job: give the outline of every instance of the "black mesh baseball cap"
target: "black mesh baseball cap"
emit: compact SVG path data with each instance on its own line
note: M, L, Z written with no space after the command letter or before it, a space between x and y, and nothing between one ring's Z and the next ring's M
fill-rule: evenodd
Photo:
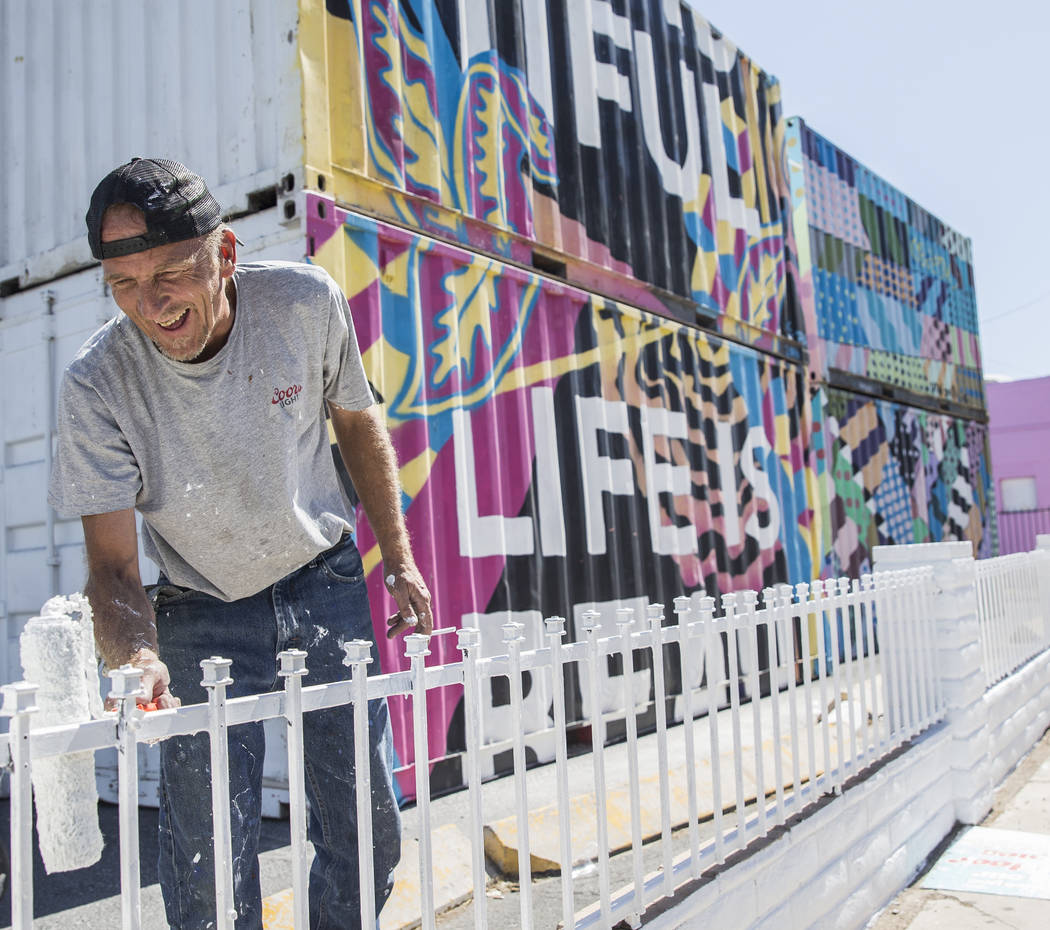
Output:
M112 258L147 250L162 245L199 237L216 229L222 222L220 207L207 188L202 178L178 162L162 159L135 158L112 171L97 186L92 196L86 219L90 249L96 259ZM105 242L101 241L102 219L108 207L123 203L131 204L143 212L147 229L146 235Z

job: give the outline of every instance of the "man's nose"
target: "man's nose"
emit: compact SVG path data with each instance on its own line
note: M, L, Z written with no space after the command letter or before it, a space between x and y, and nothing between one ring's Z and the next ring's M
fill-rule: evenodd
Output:
M152 284L145 284L140 288L139 299L139 311L142 316L151 320L156 320L162 316L166 309L168 298L160 288Z

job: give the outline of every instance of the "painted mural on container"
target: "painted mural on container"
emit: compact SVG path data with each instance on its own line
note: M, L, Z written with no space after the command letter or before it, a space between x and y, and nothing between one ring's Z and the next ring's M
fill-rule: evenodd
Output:
M308 196L314 260L328 269L347 291L369 377L380 395L401 465L405 512L422 571L432 582L439 626L477 626L492 653L501 651L502 624L513 618L525 624L526 648L540 645L544 616L565 615L571 641L583 610L597 609L607 633L615 632L615 609L658 601L671 608L674 597L702 589L711 594L811 579L818 553L811 486L817 481L806 460L809 411L803 371L717 337L464 250L336 209L329 200ZM428 703L431 760L454 759L458 693ZM359 541L376 616L389 613L377 546L364 520ZM410 715L400 699L394 701L399 759L411 762ZM460 660L454 637L438 636L431 642L433 664ZM606 689L610 709L622 705L622 671L612 667ZM400 644L382 640L384 669L403 667ZM571 713L585 720L584 687L570 694ZM548 706L536 690L536 730L544 728ZM648 696L649 671L640 668L633 684ZM495 735L499 703L495 695L487 717Z
M826 462L825 478L829 486L825 574L856 576L872 569L871 550L876 545L903 544L957 540L971 541L978 559L995 555L993 490L987 427L980 423L832 389L816 393L814 406L823 412L822 460Z
M779 177L780 86L689 7L665 0L519 0L466 6L449 0L326 0L305 0L300 37L303 62L308 185L331 194L342 204L499 257L555 271L583 287L686 322L702 319L743 341L796 353L801 327L785 275L783 217L788 214L788 192Z
M784 153L791 185L794 229L798 252L799 284L811 367L825 381L837 371L960 404L979 413L984 406L971 243L798 119L787 120Z

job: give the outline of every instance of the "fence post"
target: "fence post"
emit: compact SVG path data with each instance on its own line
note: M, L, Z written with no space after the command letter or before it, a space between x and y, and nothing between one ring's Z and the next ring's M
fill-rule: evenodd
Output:
M916 623L933 622L936 648L936 668L946 709L946 720L951 731L952 751L951 781L956 819L963 824L977 824L991 808L993 792L989 754L990 740L987 708L983 700L985 685L977 605L976 565L970 542L944 542L897 546L876 546L872 552L878 572L930 566L933 571L930 617L913 618Z
M432 930L436 919L434 903L433 874L433 852L431 842L429 746L428 740L425 671L425 658L431 654L428 648L430 637L424 634L412 633L405 636L405 652L410 661L413 699L413 736L416 800L419 817L419 854L421 925L426 930Z
M36 694L38 689L36 685L23 681L3 686L2 715L10 718L9 745L11 760L10 797L10 873L8 877L11 901L11 925L14 930L27 930L33 924L33 848L31 764L29 739L30 729L30 716L37 711Z
M1036 539L1036 549L1032 555L1037 579L1037 593L1040 603L1040 614L1042 621L1043 646L1050 646L1050 534L1039 534Z
M477 664L481 641L479 629L468 627L457 630L458 647L463 657L465 728L467 783L470 802L474 925L477 930L483 930L487 926L486 907L486 880L483 825L483 810L480 768L480 748L482 739L478 711L480 704Z
M278 654L279 665L278 676L285 679L287 734L290 844L292 851L292 914L294 930L307 930L309 921L307 851L308 833L306 807L302 694L302 678L309 673L306 666L307 652L290 648ZM361 882L362 891L367 883Z
M213 829L216 911L216 930L233 930L237 914L234 897L232 843L229 785L229 760L226 718L226 689L233 681L229 674L232 661L221 657L212 657L199 662L203 672L202 686L207 690L209 709L209 731L211 754Z
M138 930L141 926L141 912L138 802L138 768L136 731L138 722L137 697L143 696L141 684L142 669L129 665L107 672L113 684L108 698L119 702L117 724L119 786L118 790L122 925L123 930Z

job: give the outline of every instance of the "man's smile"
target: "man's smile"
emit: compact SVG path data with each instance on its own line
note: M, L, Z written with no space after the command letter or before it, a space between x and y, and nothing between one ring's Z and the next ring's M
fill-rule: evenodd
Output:
M186 308L177 316L167 321L158 321L158 326L165 330L170 332L178 330L186 320L188 318L189 308Z

